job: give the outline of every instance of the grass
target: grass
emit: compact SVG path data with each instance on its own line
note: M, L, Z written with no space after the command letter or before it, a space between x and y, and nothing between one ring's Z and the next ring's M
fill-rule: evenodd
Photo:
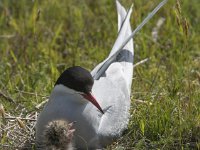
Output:
M44 97L49 95L58 76L65 68L75 65L80 65L90 70L106 57L112 47L117 35L117 18L115 5L114 1L108 1L104 0L98 1L87 0L83 1L73 0L51 0L41 1L37 0L31 1L23 0L19 1L7 0L0 1L0 57L0 102L4 107L6 112L14 116L25 116L31 112L37 111L35 107L44 100ZM134 38L135 44L135 54L134 59L135 63L146 58L150 58L150 60L144 64L137 66L134 71L132 93L131 117L128 129L122 137L107 149L200 149L200 58L200 51L199 47L200 39L199 35L200 9L200 3L195 0L174 1L170 0ZM128 8L134 1L133 13L131 19L132 29L136 27L154 7L158 4L159 0L147 1L148 0L136 1L127 0L129 1L120 1ZM152 31L161 17L166 18L158 33L158 39L155 41L152 37ZM12 142L6 143L8 141L7 137L2 135L0 138L0 144L13 144ZM22 114L21 106L26 109ZM5 123L1 118L0 126Z

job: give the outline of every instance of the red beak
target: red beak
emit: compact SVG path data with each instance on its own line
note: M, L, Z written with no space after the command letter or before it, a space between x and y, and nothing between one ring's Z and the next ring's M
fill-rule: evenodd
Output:
M102 113L103 115L104 113L101 107L100 106L97 101L91 93L83 93L85 94L81 94L84 98L88 100L98 108Z

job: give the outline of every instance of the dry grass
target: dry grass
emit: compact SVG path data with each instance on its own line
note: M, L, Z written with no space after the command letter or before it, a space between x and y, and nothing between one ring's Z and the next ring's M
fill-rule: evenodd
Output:
M34 146L34 142L35 132L34 128L36 119L37 119L37 111L33 112L28 112L25 108L21 106L17 106L15 110L13 111L17 111L21 113L20 114L16 116L15 114L5 112L5 115L0 118L2 123L0 125L0 131L1 129L0 136L1 142L0 147L3 149L9 149L7 150L14 149L32 149Z

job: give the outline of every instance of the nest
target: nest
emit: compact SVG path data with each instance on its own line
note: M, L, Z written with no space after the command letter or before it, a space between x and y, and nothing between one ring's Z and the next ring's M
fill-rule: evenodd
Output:
M36 111L29 112L27 109L22 107L23 106L19 106L11 113L6 113L2 104L0 104L0 149L7 150L27 150L34 149L35 145L35 126L38 114L38 112ZM14 112L20 112L20 114L16 116L13 115Z

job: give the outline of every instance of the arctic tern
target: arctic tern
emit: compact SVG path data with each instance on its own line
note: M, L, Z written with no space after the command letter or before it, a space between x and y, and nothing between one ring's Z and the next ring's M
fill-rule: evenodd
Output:
M75 122L73 125L74 130L70 129L67 135L70 135L70 139L73 144L69 149L73 149L73 147L77 149L101 149L112 143L114 139L120 136L127 127L129 119L130 99L132 81L133 71L133 58L134 54L133 43L133 37L147 22L168 0L163 0L132 33L130 22L130 18L132 10L132 6L127 12L125 9L118 1L116 1L118 20L118 36L108 57L94 68L91 73L85 69L79 66L70 67L63 72L57 80L50 96L49 100L40 114L37 120L36 127L36 145L37 149L43 149L48 146L45 144L47 133L56 134L60 133L48 132L51 129L56 132L53 128L59 126L59 123L52 126L51 123L55 121L63 121L67 123ZM69 145L69 142L65 143ZM71 137L73 133L73 137Z

